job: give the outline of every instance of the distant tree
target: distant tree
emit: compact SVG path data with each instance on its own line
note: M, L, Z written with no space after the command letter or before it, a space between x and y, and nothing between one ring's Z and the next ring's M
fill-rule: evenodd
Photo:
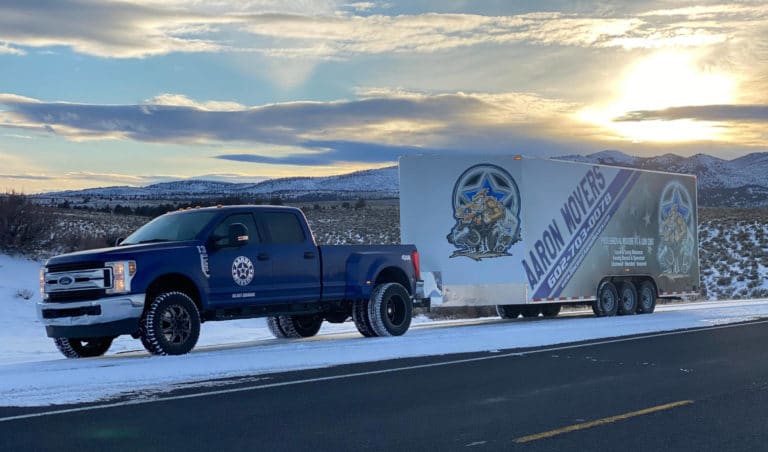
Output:
M134 213L133 209L127 206L123 206L119 204L117 204L114 208L114 213L120 215L131 215Z
M354 206L355 209L361 209L366 207L366 202L364 198L359 198L356 202Z

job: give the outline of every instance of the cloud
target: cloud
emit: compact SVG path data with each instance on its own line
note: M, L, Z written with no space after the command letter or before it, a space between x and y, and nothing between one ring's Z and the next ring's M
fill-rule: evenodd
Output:
M228 101L216 101L198 102L186 96L178 94L165 93L146 100L144 104L159 106L169 106L190 107L196 109L208 111L235 111L247 108L240 103Z
M376 8L376 4L372 2L355 2L353 3L344 4L343 7L352 9L359 12L364 12Z
M217 159L243 162L273 164L285 164L311 166L329 165L341 162L373 163L396 162L399 156L406 154L421 153L426 151L435 152L440 152L441 150L410 146L394 146L362 142L338 141L309 141L301 143L308 148L317 149L317 151L283 155L235 154L228 154L216 155Z
M234 19L223 20L215 16L192 12L186 9L135 4L117 1L87 0L39 0L4 5L0 20L0 42L32 47L68 46L81 53L103 57L132 58L178 52L208 52L220 50L222 45L200 36L212 31L214 26L223 22L230 22Z
M628 112L627 114L615 119L615 121L638 121L661 120L672 120L689 119L701 121L722 121L745 122L768 122L768 105L706 105L702 106L688 106L676 107L659 110L645 110Z
M177 52L257 52L273 58L336 59L365 54L401 53L430 53L474 46L520 44L595 47L649 48L689 46L709 46L748 36L761 37L757 27L765 26L768 5L758 3L730 4L642 12L638 14L608 13L598 7L592 12L567 13L539 12L501 16L435 13L388 15L381 14L363 15L377 6L371 2L341 3L326 1L281 2L273 0L239 2L231 1L203 2L195 0L147 1L136 3L95 0L41 0L33 2L18 2L4 7L0 20L0 53L24 53L18 46L36 47L67 46L81 53L103 57L138 58Z
M0 42L0 55L24 55L27 53L22 50L12 47L7 43Z
M47 130L54 135L73 141L118 139L146 142L217 146L230 143L252 145L257 151L219 153L222 159L268 163L319 164L332 161L368 162L391 161L402 152L423 149L475 149L479 151L505 148L510 141L550 134L561 135L568 121L567 116L578 107L555 99L548 99L529 93L454 93L432 94L371 88L360 91L360 99L323 102L289 102L250 107L228 102L199 102L182 95L165 94L136 105L102 105L49 102L0 93L0 127L28 130Z
M183 96L165 94L160 97L161 102L132 105L101 105L47 102L10 95L0 94L0 105L5 105L7 111L0 113L0 125L10 128L43 129L72 140L107 139L129 139L138 141L203 143L240 141L292 145L309 140L357 140L362 134L380 142L396 141L407 135L417 142L418 137L435 133L460 124L481 127L489 125L523 123L568 111L568 104L524 93L488 94L459 93L432 95L413 93L402 95L378 93L380 97L367 97L360 100L324 102L290 102L246 108L230 102L196 102Z
M55 178L48 176L43 175L25 174L0 174L0 179L5 179L28 180L34 180L38 181L45 180L52 180Z

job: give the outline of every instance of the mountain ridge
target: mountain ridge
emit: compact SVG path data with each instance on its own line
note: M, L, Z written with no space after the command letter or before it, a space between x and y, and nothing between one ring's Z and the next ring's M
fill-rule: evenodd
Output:
M370 199L395 198L399 196L398 166L390 166L385 168L362 170L334 176L310 177L290 177L254 182L241 183L195 179L172 181L153 184L142 187L118 186L54 192L35 195L40 199L62 199L79 198L148 200L165 199L182 199L194 196L204 198L234 196L279 197L286 200L347 199L365 198ZM617 150L606 150L588 155L568 155L555 157L551 159L697 175L699 204L703 206L720 207L768 207L768 152L758 152L728 160L701 153L686 157L673 154L667 154L651 157L640 157L629 155Z

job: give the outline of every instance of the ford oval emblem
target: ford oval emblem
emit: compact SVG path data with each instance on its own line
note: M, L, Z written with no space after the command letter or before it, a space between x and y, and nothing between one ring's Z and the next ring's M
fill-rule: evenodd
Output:
M62 286L66 286L71 285L74 281L73 277L67 276L63 276L58 279L58 284Z

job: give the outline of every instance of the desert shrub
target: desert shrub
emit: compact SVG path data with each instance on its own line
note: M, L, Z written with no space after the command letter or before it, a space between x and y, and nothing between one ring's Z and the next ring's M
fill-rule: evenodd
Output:
M15 296L16 298L20 298L26 300L31 300L34 295L34 294L31 290L27 289L20 289L16 291Z
M16 253L31 253L40 242L46 238L52 227L52 221L49 209L31 202L26 195L13 192L0 195L0 251Z
M732 280L733 279L729 276L722 276L717 279L717 285L722 286L727 286L731 284Z

